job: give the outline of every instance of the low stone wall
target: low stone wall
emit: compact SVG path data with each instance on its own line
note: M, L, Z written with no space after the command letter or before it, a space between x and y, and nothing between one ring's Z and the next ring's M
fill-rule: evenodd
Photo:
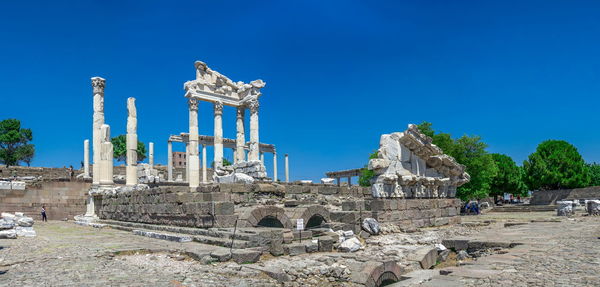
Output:
M144 190L96 197L96 213L103 219L152 224L169 225L188 227L233 227L237 218L239 227L250 227L260 225L261 219L270 218L279 222L281 227L294 228L297 219L302 218L307 225L315 215L333 227L339 229L360 231L361 219L372 217L383 223L390 223L406 229L459 223L460 199L373 199L368 188L358 187L342 187L312 184L305 185L260 183L262 184L217 184L203 185L190 192L189 186L163 185Z
M65 218L72 220L73 216L85 213L87 193L91 185L91 183L81 182L57 181L55 182L39 182L34 185L28 187L24 190L3 190L0 194L0 212L23 212L28 216L37 220L41 220L41 208L45 204L47 215L49 220L61 220Z
M447 198L419 199L399 199L392 198L388 199L377 199L361 201L345 201L342 205L342 212L331 212L332 221L339 217L338 221L349 223L358 221L352 216L370 217L374 218L381 223L392 223L404 229L443 225L460 223L460 207L461 203L459 199ZM351 216L348 216L350 212L355 213Z
M534 191L530 203L532 205L552 205L556 204L556 201L564 200L587 199L600 199L600 186L596 186L594 187L581 188L573 189L555 190L545 191Z
M17 166L13 166L7 167L3 165L0 165L0 178L7 178L16 176L19 177L27 177L31 176L36 177L40 177L44 180L49 180L66 179L70 178L69 173L67 168L31 167ZM75 177L79 172L78 170L74 170Z
M160 186L141 191L111 195L104 195L95 197L96 214L102 219L106 219L142 223L197 227L226 227L233 226L236 218L234 214L234 203L232 203L230 194L218 193L218 186L209 185L200 187L198 191L190 192L189 186Z

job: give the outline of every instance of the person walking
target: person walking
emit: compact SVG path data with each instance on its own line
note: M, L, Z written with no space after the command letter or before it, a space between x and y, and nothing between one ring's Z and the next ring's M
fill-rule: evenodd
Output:
M43 205L41 210L42 220L43 221L47 222L47 217L46 212L45 205Z

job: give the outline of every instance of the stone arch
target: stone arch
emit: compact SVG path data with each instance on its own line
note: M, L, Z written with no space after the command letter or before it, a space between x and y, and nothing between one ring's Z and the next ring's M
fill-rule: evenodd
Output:
M365 276L359 276L362 282L357 282L369 287L374 287L385 286L393 283L398 281L401 277L402 271L401 267L393 261L389 261L382 263L381 262L369 261L365 265L361 273Z
M256 227L258 226L269 227L292 228L292 224L290 220L286 215L284 209L274 206L259 206L246 213L244 219L248 222L250 226Z
M305 229L310 228L309 221L311 224L316 222L320 223L325 222L330 222L330 215L328 210L324 206L318 205L311 205L311 206L291 208L286 209L286 213L292 222L293 228L296 228L297 219L303 219Z

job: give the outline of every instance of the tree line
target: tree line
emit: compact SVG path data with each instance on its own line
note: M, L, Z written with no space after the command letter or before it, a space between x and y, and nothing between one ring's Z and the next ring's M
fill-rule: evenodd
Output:
M489 153L487 149L488 145L482 141L481 137L464 135L459 138L453 138L449 133L435 132L430 122L423 122L417 126L422 133L432 138L432 142L446 154L455 158L457 162L466 166L466 171L471 177L470 182L458 188L457 197L464 200L494 196L501 196L505 193L524 196L531 190L547 190L576 188L600 185L600 165L595 163L587 164L574 146L563 140L547 140L539 144L536 150L524 161L522 166L518 166L510 156L497 153ZM370 186L370 180L375 174L364 167L359 182L362 186ZM371 154L370 158L377 157L377 152Z

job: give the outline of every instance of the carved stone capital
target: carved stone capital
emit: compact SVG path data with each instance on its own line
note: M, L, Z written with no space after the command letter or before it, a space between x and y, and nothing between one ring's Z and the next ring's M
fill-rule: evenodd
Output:
M257 99L251 99L247 104L247 105L250 110L252 114L257 113L258 113L259 105L259 103Z
M100 77L95 77L91 78L93 90L94 93L102 93L104 92L105 84L105 79L104 79Z
M197 100L193 98L189 98L188 101L189 110L192 111L197 111L198 109L198 102Z
M223 110L223 103L220 101L216 101L214 104L214 111L215 115L221 115Z

